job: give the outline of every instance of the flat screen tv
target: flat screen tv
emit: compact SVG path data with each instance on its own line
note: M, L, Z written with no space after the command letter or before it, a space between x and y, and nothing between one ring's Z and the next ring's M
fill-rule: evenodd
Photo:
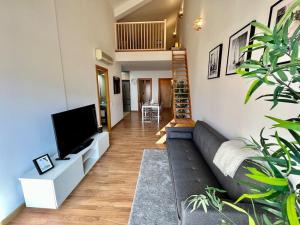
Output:
M56 140L59 155L59 159L65 159L66 156L70 154L75 154L79 152L86 147L93 141L91 138L98 130L98 126L97 122L95 105L89 105L87 106L63 112L57 113L52 115L52 119Z

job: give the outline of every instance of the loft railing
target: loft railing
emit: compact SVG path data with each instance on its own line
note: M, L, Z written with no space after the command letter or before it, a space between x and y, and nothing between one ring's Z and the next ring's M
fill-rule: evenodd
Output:
M131 22L115 23L115 30L117 47L116 51L135 51L166 50L166 20L162 21L137 22Z

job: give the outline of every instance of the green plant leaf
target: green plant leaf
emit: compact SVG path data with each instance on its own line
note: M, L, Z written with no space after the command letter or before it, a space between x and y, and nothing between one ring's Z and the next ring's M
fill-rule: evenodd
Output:
M238 68L236 72L242 76L243 77L249 78L253 78L255 77L259 78L261 77L258 75L262 74L260 75L264 75L268 72L267 69L260 69L254 70L250 72L245 71L245 69L239 68Z
M289 152L286 147L282 142L278 134L278 132L276 132L275 135L275 137L282 150L283 150L287 158L287 169L286 173L289 174L291 170L291 157L289 153Z
M273 225L273 224L268 217L264 214L263 215L263 220L265 224L266 225Z
M288 20L284 25L282 29L282 38L284 45L288 45L289 39L289 28L291 20L291 17L289 17Z
M300 146L300 137L297 133L292 130L289 130L289 131L294 138L297 142Z
M275 193L277 192L274 190L269 190L268 192L255 194L244 194L240 197L238 199L234 204L236 204L245 199L245 198L252 199L257 199L266 198L274 194Z
M251 85L246 95L245 102L246 105L249 101L254 92L263 84L263 81L261 80L255 80Z
M246 214L248 217L248 219L249 225L256 225L255 221L254 220L248 212L247 212L243 209L231 203L224 201L223 202L223 203L229 206L239 212Z
M241 52L244 52L249 50L250 49L261 47L262 47L263 44L261 43L257 43L249 45L248 45L241 48L240 49Z
M243 64L238 68L254 69L259 69L263 67L261 65L253 64L245 64L247 63Z
M277 25L277 29L280 29L283 25L284 27L284 25L290 17L293 12L296 8L297 7L300 5L300 0L294 0L294 2L289 6L284 15L280 20Z
M267 190L267 188L258 185L253 183L241 180L234 180L234 182L238 183L238 184L246 186L252 189L252 190L256 190L260 192L266 192Z
M270 208L274 208L278 210L281 210L281 202L274 202L274 200L266 199L257 199L255 200L257 203L261 203L260 204L268 206Z
M295 156L291 156L293 159L299 163L300 163L300 152L298 148L297 150L297 147L293 145L289 142L286 140L282 138L280 138L280 141L284 143L290 150L294 155Z
M250 174L246 174L246 176L252 179L262 183L267 184L274 186L277 186L284 187L288 186L288 179L286 178L280 178L272 177L262 176Z
M267 161L274 163L280 166L286 167L286 160L274 157L270 157L266 156L267 157L251 157L252 160ZM296 164L291 162L291 164L295 166ZM283 154L285 153L282 150Z
M300 123L298 122L282 120L274 117L269 116L265 116L268 118L278 123L278 124L273 125L273 127L278 127L287 129L295 131L300 131Z
M291 60L294 61L298 60L299 52L299 46L298 42L294 42L292 46L292 49Z
M268 47L267 48L266 47L262 57L263 59L263 61L264 65L268 65L270 60L270 53L269 55L270 49Z
M300 175L300 170L292 168L290 172L290 174L299 175Z
M244 169L247 169L251 174L261 176L267 176L267 174L260 171L256 168L252 167L247 167Z
M297 205L296 207L296 197L295 193L293 193L289 195L287 201L287 214L289 221L290 225L299 225L299 222L296 209Z
M298 26L296 30L294 32L291 38L292 42L292 46L293 45L293 41L294 42L298 43L300 36L299 38L300 26Z
M279 100L278 102L278 99L281 93L284 89L285 88L281 86L277 86L274 91L273 98L271 101L273 101L273 105L271 109L275 108L278 104Z
M276 72L281 80L285 82L286 81L288 81L288 77L283 70L279 70Z
M284 99L280 98L281 99L277 99L278 104L280 102L285 103L298 104L298 101L288 99ZM268 99L266 100L265 101L273 102L275 100L273 99ZM272 108L273 109L275 106L272 107Z
M262 35L264 36L259 35L258 36L254 36L252 39L252 40L257 41L264 42L265 43L273 41L273 37L272 36Z
M265 25L256 21L251 23L251 24L257 28L262 31L266 34L268 35L272 35L273 34L272 30Z

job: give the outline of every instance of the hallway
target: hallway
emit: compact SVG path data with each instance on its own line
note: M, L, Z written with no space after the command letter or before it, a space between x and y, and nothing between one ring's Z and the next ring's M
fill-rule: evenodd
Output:
M142 124L140 114L135 111L125 116L121 122L114 127L110 136L110 140L111 146L107 153L103 156L92 170L87 176L79 185L64 203L61 208L57 210L35 209L26 208L22 212L10 225L74 225L126 225L128 220L133 199L141 161L144 149L164 149L166 146L154 144L158 138L155 134L159 129L156 122ZM167 124L172 119L169 111L162 112L162 120L160 124L160 128Z

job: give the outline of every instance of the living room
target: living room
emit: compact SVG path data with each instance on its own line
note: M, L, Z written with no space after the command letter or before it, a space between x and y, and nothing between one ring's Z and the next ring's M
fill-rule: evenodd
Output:
M300 149L299 106L300 101L299 78L299 36L300 0L230 0L226 1L206 0L157 0L5 0L0 3L1 50L0 57L0 97L1 101L0 120L0 181L0 225L31 224L104 224L154 225L243 224L299 224L299 177ZM159 79L172 79L171 106L162 111ZM105 113L107 121L107 128L100 127L102 114L99 97L99 70L104 77L105 89ZM151 95L147 100L140 101L139 80L152 78ZM123 113L122 80L129 81L130 93L129 113ZM66 149L69 140L74 147ZM73 132L75 136L65 136Z

